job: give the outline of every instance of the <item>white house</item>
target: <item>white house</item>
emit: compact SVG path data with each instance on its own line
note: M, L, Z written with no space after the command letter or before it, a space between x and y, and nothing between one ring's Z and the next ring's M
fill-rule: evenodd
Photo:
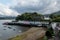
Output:
M44 19L46 20L50 20L50 19L49 15L44 15Z

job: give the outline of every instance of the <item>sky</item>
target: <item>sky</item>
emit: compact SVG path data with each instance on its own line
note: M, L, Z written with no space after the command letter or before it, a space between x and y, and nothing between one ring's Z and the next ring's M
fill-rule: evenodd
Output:
M8 16L16 16L25 12L37 12L43 14L48 14L58 11L60 11L60 0L0 0L0 15L3 16L1 15Z

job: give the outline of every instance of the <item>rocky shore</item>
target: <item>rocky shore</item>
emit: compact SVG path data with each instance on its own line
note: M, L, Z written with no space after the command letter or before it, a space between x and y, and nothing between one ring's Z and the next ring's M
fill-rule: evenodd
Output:
M45 35L45 33L47 29L40 27L34 27L30 28L28 31L21 33L22 34L15 36L17 37L10 38L7 40L43 40L43 39Z

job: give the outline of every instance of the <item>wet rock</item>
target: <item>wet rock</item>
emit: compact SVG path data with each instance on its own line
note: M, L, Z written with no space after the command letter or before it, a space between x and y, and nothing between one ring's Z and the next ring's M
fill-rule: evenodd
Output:
M2 29L5 30L7 29Z
M13 28L9 27L7 28L11 29Z
M12 29L15 31L17 29Z

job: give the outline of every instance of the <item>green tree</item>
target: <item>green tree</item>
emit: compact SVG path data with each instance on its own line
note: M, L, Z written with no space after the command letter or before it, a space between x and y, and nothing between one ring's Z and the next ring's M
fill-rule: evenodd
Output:
M60 15L56 14L58 15L54 14L51 14L50 17L52 21L56 22L60 22Z
M41 17L42 15L37 13L37 12L30 13L26 12L22 14L17 16L16 19L17 21L21 20L25 20L34 21L36 19L34 17ZM40 19L41 19L42 18L40 18Z

